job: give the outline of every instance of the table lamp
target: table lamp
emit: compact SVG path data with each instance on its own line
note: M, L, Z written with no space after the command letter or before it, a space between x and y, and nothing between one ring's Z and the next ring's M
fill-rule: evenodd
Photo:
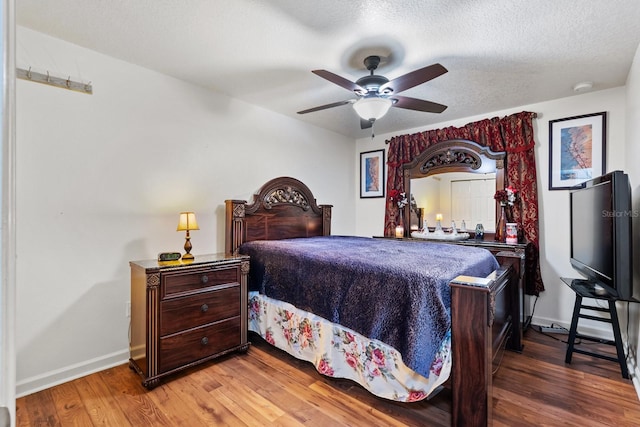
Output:
M200 230L196 220L194 212L181 212L178 226L176 231L186 231L186 239L184 247L185 253L182 257L183 260L193 260L194 256L190 252L192 248L192 245L190 241L190 230Z

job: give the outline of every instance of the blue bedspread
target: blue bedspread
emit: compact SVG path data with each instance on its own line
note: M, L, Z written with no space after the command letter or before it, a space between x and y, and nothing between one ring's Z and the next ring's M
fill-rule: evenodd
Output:
M419 374L428 377L429 369L438 348L450 327L450 293L449 282L458 275L485 277L498 267L497 261L489 251L480 248L428 242L410 242L388 239L339 236L320 237L267 241L256 241L243 244L239 253L250 255L249 288L276 299L282 300L354 330L370 338L379 340L395 348L402 354L404 363Z

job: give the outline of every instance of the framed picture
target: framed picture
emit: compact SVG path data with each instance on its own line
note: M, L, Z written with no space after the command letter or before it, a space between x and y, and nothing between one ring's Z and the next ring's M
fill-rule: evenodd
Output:
M384 197L384 192L385 182L384 178L385 164L384 158L385 158L384 150L377 150L375 151L364 152L360 154L360 198L373 198Z
M565 118L549 121L549 190L556 190L569 189L584 182L604 174L605 168L606 116L606 112Z

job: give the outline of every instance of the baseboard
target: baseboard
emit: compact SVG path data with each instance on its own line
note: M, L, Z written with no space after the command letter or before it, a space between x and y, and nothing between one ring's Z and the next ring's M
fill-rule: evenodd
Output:
M640 374L640 369L637 364L637 356L634 348L630 347L626 345L624 350L627 355L627 366L629 373L631 379L637 394L639 401L640 399L640 380L639 382Z
M129 358L129 350L127 349L89 360L66 367L21 380L16 383L16 397L22 397L66 382L128 362Z
M11 420L9 409L5 407L0 407L0 427L9 427L12 425Z

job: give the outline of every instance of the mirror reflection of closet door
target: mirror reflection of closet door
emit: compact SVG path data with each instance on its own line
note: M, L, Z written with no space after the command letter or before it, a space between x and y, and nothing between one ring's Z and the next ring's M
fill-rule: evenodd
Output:
M495 178L487 179L459 180L451 181L451 217L455 222L459 229L464 219L467 229L474 229L476 225L480 223L484 226L485 230L492 231L495 227L495 201L493 198L495 191Z

